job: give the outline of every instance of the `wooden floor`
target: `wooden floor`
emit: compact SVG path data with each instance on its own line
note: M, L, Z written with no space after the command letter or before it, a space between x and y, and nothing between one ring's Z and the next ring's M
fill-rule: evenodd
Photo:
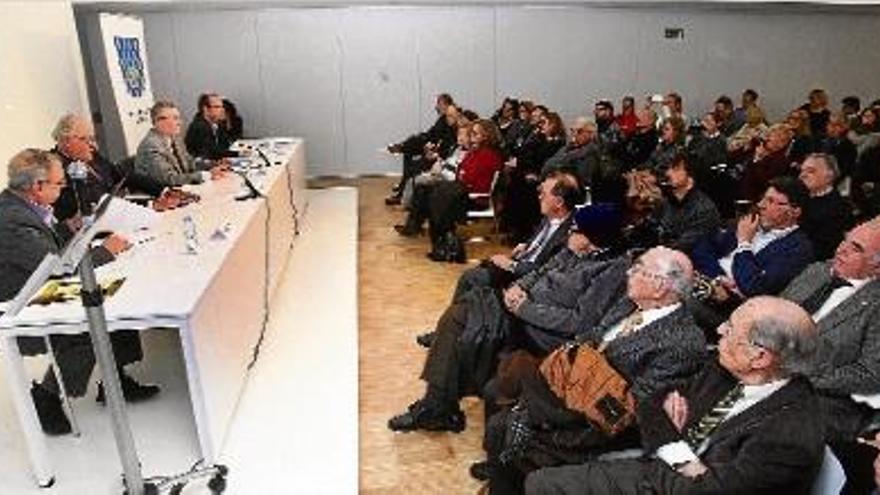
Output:
M393 433L386 428L386 421L424 393L424 383L418 379L426 352L413 341L417 334L431 328L449 300L456 280L463 270L485 256L506 249L489 242L468 244L469 265L430 262L425 256L429 245L425 236L413 239L400 237L391 227L403 220L404 212L397 207L387 207L382 201L393 181L388 178L365 178L356 181L359 191L359 293L360 403L359 407L360 451L360 492L366 494L474 494L481 485L470 478L467 470L471 462L482 458L481 442L483 431L482 404L478 399L465 399L461 405L467 415L467 429L461 433ZM491 232L491 224L484 223L465 227L462 233L485 236Z

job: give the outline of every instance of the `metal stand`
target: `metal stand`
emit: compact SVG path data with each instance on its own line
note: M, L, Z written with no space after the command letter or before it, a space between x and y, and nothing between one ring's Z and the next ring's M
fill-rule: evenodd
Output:
M149 495L158 494L162 489L171 488L171 494L178 494L190 480L212 476L208 485L212 493L220 494L225 490L228 470L225 466L201 466L197 463L189 472L175 476L152 479L145 483L124 405L124 399L110 340L103 305L103 293L96 279L90 254L87 250L80 263L79 270L82 286L81 294L89 325L89 330L96 358L104 383L106 402L110 410L114 437L123 469L125 495Z

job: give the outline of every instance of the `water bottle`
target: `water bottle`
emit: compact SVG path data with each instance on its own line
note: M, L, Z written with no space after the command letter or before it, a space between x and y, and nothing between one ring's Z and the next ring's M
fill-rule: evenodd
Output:
M183 231L185 240L186 254L198 254L199 244L197 229L195 222L191 215L187 214L183 219Z

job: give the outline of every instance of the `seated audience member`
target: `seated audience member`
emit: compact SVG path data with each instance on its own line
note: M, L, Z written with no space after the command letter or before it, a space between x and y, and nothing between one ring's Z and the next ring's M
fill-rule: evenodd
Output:
M599 139L603 146L610 148L614 148L619 145L622 139L621 129L620 129L615 116L613 104L608 100L598 100L594 106L594 117L597 128Z
M761 114L765 114L760 108L757 103L758 97L758 93L752 89L745 89L741 96L741 106L734 111L732 118L736 125L740 127L746 123L749 109L756 108L761 110Z
M515 280L542 266L564 247L573 220L572 213L580 202L582 196L579 183L573 175L567 172L553 172L548 174L540 186L539 199L543 219L533 235L528 241L516 245L509 255L499 254L492 256L478 266L465 271L459 279L453 297L453 302L457 301L474 287L492 287L500 290Z
M57 220L64 221L80 215L86 216L91 214L94 207L104 194L110 194L126 180L125 174L116 166L97 152L93 127L90 121L78 115L68 114L60 119L52 133L56 144L52 151L58 156L65 173L66 185L53 205L53 213ZM86 168L85 178L74 182L69 173L70 164L76 161L82 162Z
M854 400L853 394L874 395L880 393L880 275L880 220L876 219L853 228L839 245L833 259L809 265L780 295L800 305L816 320L820 344L815 367L809 377L819 396L825 420L826 440L838 456L846 469L851 490L844 493L865 493L870 480L870 458L859 460L851 455L856 437L871 421L876 412L867 405Z
M727 95L721 95L716 100L714 106L714 111L718 120L719 128L721 132L726 138L732 136L744 124L744 120L740 121L734 118L734 106L732 100Z
M465 418L458 405L461 397L479 393L494 372L497 355L505 339L520 344L538 335L544 345L553 339L561 341L583 327L593 325L608 306L616 290L614 281L620 278L621 266L598 244L612 240L616 231L614 224L587 209L578 216L583 223L569 233L566 248L560 250L547 264L528 274L501 293L492 287L473 288L446 309L437 324L437 335L430 347L421 376L427 385L424 397L410 405L407 411L389 420L388 427L395 431L408 431L420 429L458 432L465 428ZM593 243L586 235L600 239Z
M649 250L638 259L627 272L626 296L616 302L595 325L581 327L577 334L577 343L566 352L573 357L578 345L596 348L608 363L630 385L626 395L639 401L676 386L700 369L705 358L705 341L682 302L689 294L693 275L691 264L683 253L660 247ZM536 373L524 379L522 397L512 409L495 414L488 422L484 446L488 454L487 469L472 469L489 475L492 493L516 493L524 475L533 469L556 465L581 463L603 451L620 445L623 439L610 436L580 413L567 408L560 397L556 396L544 376ZM627 436L625 430L616 437Z
M679 116L673 116L664 120L661 126L660 140L656 147L642 167L654 171L658 176L662 176L674 157L679 153L684 144L685 136L685 123Z
M834 187L839 175L836 159L831 154L815 153L806 157L800 168L799 180L806 186L810 196L805 204L800 222L801 227L810 239L817 260L826 260L832 257L839 243L843 240L844 234L853 224L852 208Z
M548 494L619 493L709 494L808 493L823 459L822 427L817 400L808 382L802 375L809 370L810 360L817 346L816 328L802 309L785 300L766 296L749 300L734 312L718 329L720 336L718 362L708 366L685 387L673 392L662 388L652 400L641 401L638 408L638 421L644 448L653 457L634 460L593 461L583 465L542 469L530 475L525 484L525 492L530 495Z
M746 113L746 121L734 134L727 139L727 151L733 161L738 162L753 152L756 145L767 132L768 128L763 112L757 107L750 107Z
M871 108L866 108L860 113L860 117L856 124L851 126L847 138L856 145L857 151L857 161L860 159L867 149L877 146L880 142L880 120L876 111Z
M843 116L850 128L857 126L860 120L861 102L859 97L851 95L843 98L841 101L841 108L840 112Z
M452 143L455 139L455 129L450 126L446 117L448 106L455 106L452 98L449 94L443 93L437 96L434 108L438 116L434 124L426 131L412 135L397 143L388 146L388 152L402 154L403 160L402 176L392 195L385 199L386 204L400 204L405 182L421 171L420 165L415 160L423 154L426 145L430 143L436 146L442 142Z
M492 117L493 122L497 125L502 135L503 141L506 144L511 139L509 133L517 128L515 125L519 118L519 101L509 97L504 99L501 106Z
M831 113L828 107L828 94L822 89L812 89L808 96L808 102L804 104L799 108L807 112L809 122L812 136L818 139L822 138L826 135L827 126Z
M521 100L519 104L518 114L519 118L512 123L505 136L504 150L506 156L514 156L518 150L533 131L535 126L532 121L532 115L536 105L532 101L526 100Z
M744 200L756 202L763 193L771 179L792 173L791 161L787 154L788 148L792 138L792 133L788 126L777 124L770 127L764 138L755 149L751 157L744 162L742 176L739 186L739 197Z
M590 186L594 175L599 171L601 154L601 146L598 137L596 124L583 117L577 117L571 127L568 144L561 148L545 162L541 172L542 177L553 171L560 170L576 174L584 186Z
M798 226L808 195L805 187L799 180L788 177L781 177L771 181L763 197L757 206L757 213L747 214L739 219L735 229L729 229L703 239L695 246L692 257L696 270L705 277L713 280L710 302L714 315L700 311L696 316L704 328L713 326L744 298L760 295L777 294L814 259L813 248L805 232Z
M720 216L712 200L695 185L693 169L687 158L683 154L675 157L666 171L666 184L664 198L651 223L656 227L657 243L689 254L699 240L717 231L721 224Z
M814 137L811 132L808 111L800 109L794 109L786 118L784 122L792 131L792 140L789 146L788 156L791 163L802 163L806 156L815 151L819 140Z
M413 198L417 195L425 196L429 193L425 189L441 181L452 181L456 178L458 169L470 147L470 136L469 125L458 127L456 144L447 157L441 157L437 150L430 150L425 153L424 158L425 163L430 165L430 169L420 173L405 183L402 198L402 205L409 210L413 207ZM405 227L397 230L404 235L415 235L419 231L407 231ZM424 201L422 198L416 201Z
M458 169L457 180L437 183L430 194L428 201L429 227L432 249L428 256L432 261L446 261L465 262L463 246L455 233L456 224L465 218L467 208L473 205L467 194L471 193L490 194L495 173L499 173L503 163L500 147L500 132L491 120L478 120L471 125L471 148L462 161Z
M0 195L0 301L13 299L47 254L60 252L73 235L75 222L58 222L53 215L52 204L56 202L65 183L64 171L57 155L46 151L27 149L15 155L8 164L8 187ZM95 360L88 334L51 336L51 342L67 395L77 397L84 396ZM41 383L33 385L31 392L42 428L47 433L55 435L70 433L71 426L63 410L59 395L59 386L55 375L50 367ZM140 385L123 372L123 366L142 359L142 352L137 338L130 335L120 336L115 332L112 339L124 394L127 400L145 399L158 393L158 387ZM90 251L95 265L107 263L130 246L123 237L112 235ZM20 351L26 356L47 352L42 338L19 338ZM99 388L99 401L104 396Z
M640 166L647 162L658 145L658 132L654 124L657 115L649 108L638 109L636 113L638 119L635 133L620 147L619 155L617 157L621 164L624 172Z
M847 137L849 129L848 123L843 115L839 113L834 113L829 118L826 127L826 136L818 142L816 146L816 150L836 157L839 172L838 181L843 178L850 177L854 170L857 156L857 151L856 147Z
M557 113L549 112L540 119L540 131L535 138L529 140L521 147L517 156L507 164L504 170L506 187L500 211L500 223L503 229L507 231L512 241L517 244L528 238L540 219L536 186L540 183L540 173L546 161L565 146L565 126Z
M694 172L694 178L700 190L705 191L714 201L723 218L732 218L734 214L734 203L736 194L736 185L733 178L726 173L727 167L730 163L727 153L726 140L719 130L718 119L713 111L705 114L701 122L702 130L688 142L687 149L688 158Z
M635 109L635 99L631 96L624 96L621 101L621 112L616 117L616 122L624 138L627 139L633 135L636 131L638 118Z
M236 156L235 152L229 150L231 141L223 124L226 117L222 98L217 93L206 93L199 96L198 103L198 111L187 129L185 136L186 149L191 156L198 158L213 160L218 160L225 157Z
M150 112L153 126L143 139L138 147L135 159L135 171L163 187L170 187L201 183L208 178L217 179L224 175L225 167L211 160L195 159L190 156L180 138L181 127L179 109L169 101L160 100L153 105Z
M223 104L225 117L222 122L224 128L231 144L243 138L244 134L243 119L239 113L237 107L231 100L225 98L222 100Z
M671 117L675 117L681 120L682 124L682 136L681 140L683 144L685 133L686 135L693 123L689 117L683 112L683 99L681 95L675 92L670 92L664 96L662 108L663 108L662 115L664 121L659 123L662 124Z

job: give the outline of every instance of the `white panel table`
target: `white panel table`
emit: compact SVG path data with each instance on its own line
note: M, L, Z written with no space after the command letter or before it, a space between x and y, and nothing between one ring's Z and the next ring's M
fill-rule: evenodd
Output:
M305 143L300 139L277 138L259 141L273 166L251 175L251 179L266 198L236 202L235 197L242 194L241 179L234 175L192 188L203 197L199 203L164 213L145 241L97 271L99 280L112 276L123 276L127 279L118 292L104 302L109 330L167 327L179 330L195 424L203 458L214 463L226 434L260 335L267 307L284 271L299 221L307 206L305 199ZM15 337L88 332L85 312L78 302L28 307L14 318L0 317L0 345L14 405L18 415L37 483L45 487L53 482L54 472L48 458L46 444L29 392L29 384ZM187 254L182 229L184 215L191 215L199 229L200 248L197 254ZM226 235L211 235L220 230Z

